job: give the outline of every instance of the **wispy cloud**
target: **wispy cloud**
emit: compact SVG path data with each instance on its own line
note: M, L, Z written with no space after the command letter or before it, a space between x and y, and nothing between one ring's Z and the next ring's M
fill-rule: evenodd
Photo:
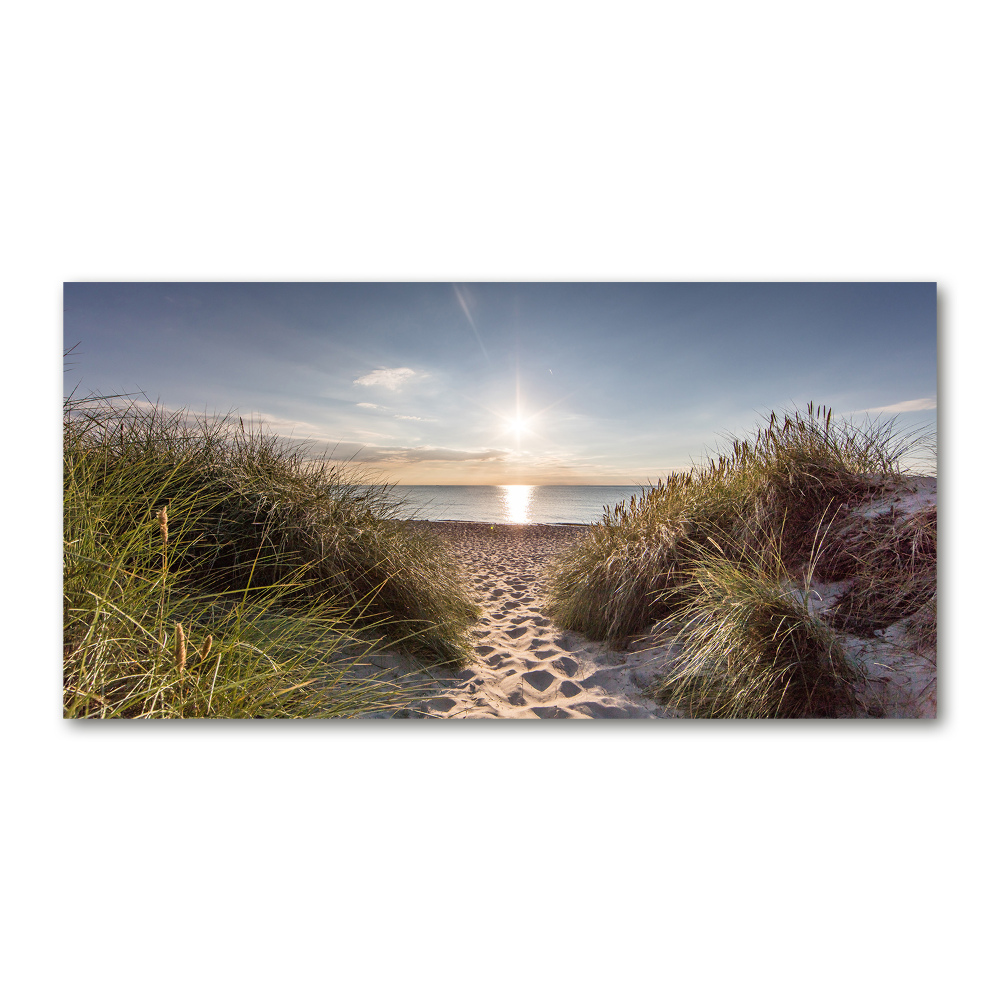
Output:
M867 408L864 412L880 412L893 413L910 412L928 410L933 410L937 408L937 403L936 398L925 398L899 402L883 406Z
M376 369L367 374L354 380L354 384L387 388L394 391L399 389L406 381L416 377L418 373L412 369L405 367L389 369L383 368Z
M436 422L436 418L428 418L419 416L415 416L398 414L394 414L394 419L399 419L415 421Z
M387 408L373 403L367 402L360 402L355 405L363 408L377 410Z
M337 446L337 450L357 449L354 461L399 464L434 461L453 462L472 462L487 463L500 461L508 458L510 453L504 450L488 449L469 451L428 446L392 448L342 444Z
M320 429L317 425L299 420L292 420L265 413L253 413L250 419L256 423L262 424L275 433L293 435L310 434L320 433Z
M152 401L147 398L135 398L127 395L116 400L116 408L123 412L128 411L149 413L157 410L166 418L178 418L183 425L193 428L216 424L258 429L268 433L290 436L311 436L323 433L323 429L317 425L306 421L286 418L257 410L241 413L235 409L225 413L213 412L206 410L200 412L187 407L178 408L168 406L158 401ZM88 408L81 405L80 409Z

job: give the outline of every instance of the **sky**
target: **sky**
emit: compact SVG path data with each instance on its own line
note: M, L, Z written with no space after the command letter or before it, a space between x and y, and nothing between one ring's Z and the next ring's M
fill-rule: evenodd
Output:
M937 295L935 283L121 283L65 283L64 304L65 392L79 396L124 394L197 413L240 415L381 480L404 484L646 484L726 448L727 437L751 435L770 412L803 408L812 400L856 421L894 418L901 433L936 427Z

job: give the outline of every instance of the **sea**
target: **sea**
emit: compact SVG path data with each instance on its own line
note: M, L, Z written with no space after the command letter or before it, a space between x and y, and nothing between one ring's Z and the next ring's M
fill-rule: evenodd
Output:
M388 497L401 503L399 516L418 519L472 521L502 524L589 524L600 520L606 506L613 507L622 501L642 492L642 486L568 485L532 486L528 485L478 486L413 486L397 485L388 488Z

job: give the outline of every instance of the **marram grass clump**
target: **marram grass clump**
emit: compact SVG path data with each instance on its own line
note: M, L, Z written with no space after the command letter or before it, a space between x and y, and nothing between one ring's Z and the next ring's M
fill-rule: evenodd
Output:
M553 563L548 578L548 609L559 624L621 648L636 634L680 608L687 600L685 587L693 580L694 567L707 547L719 547L727 558L750 566L780 538L779 557L790 566L807 559L818 526L835 520L852 505L899 482L902 460L911 443L895 433L892 422L857 425L834 418L832 410L810 404L805 413L771 414L767 426L759 430L754 440L734 440L730 452L688 472L676 473L605 513L584 539Z
M751 568L722 556L703 554L690 570L685 608L664 620L657 628L672 635L677 658L654 692L660 701L678 707L691 717L730 718L850 717L858 714L857 686L862 679L831 628L811 612L808 577L801 590L792 583L775 555Z
M312 459L274 437L224 418L207 419L134 405L119 409L104 401L68 402L64 418L64 641L65 711L68 716L136 717L357 715L400 708L413 700L414 682L392 683L369 664L373 655L392 649L405 650L433 663L458 663L468 654L467 628L478 612L437 541L395 520L396 507L386 499L385 488L348 479L339 466Z

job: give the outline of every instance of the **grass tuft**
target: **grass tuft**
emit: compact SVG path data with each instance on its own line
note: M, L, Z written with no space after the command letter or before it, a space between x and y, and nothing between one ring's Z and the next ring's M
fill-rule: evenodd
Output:
M478 612L438 541L393 519L399 508L387 499L385 486L350 480L339 466L313 458L261 430L222 418L206 418L102 400L67 401L64 416L64 667L67 716L137 717L350 715L390 710L410 702L412 691L363 666L379 651L402 649L433 663L460 663L469 651L466 629Z
M892 422L857 424L835 420L831 410L810 404L806 412L779 416L772 412L767 426L759 430L754 440L733 440L730 452L687 472L676 473L606 512L584 540L553 565L548 578L549 610L560 624L622 648L632 636L672 612L683 599L677 590L691 580L692 568L706 547L722 546L729 557L742 560L782 538L781 559L789 564L807 559L818 527L867 496L883 491L901 479L900 462L910 443L895 433Z
M674 613L658 627L666 632L675 631L674 648L679 650L674 669L665 676L654 692L659 699L676 706L692 717L755 718L848 717L858 713L856 688L861 676L844 651L834 631L810 611L808 581L804 592L790 585L786 571L774 555L752 566L720 556L704 555L691 569L687 600L682 611Z

